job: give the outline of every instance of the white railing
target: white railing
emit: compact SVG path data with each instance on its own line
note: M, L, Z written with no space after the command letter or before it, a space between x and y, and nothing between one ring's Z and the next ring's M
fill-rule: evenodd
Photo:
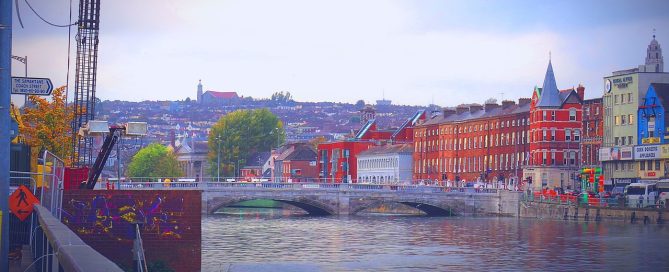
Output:
M129 179L121 182L111 181L97 182L95 189L100 190L204 190L237 189L279 189L302 190L344 190L367 191L388 191L446 193L495 193L503 189L494 188L454 187L425 185L374 184L350 183L320 183L316 182L294 183L254 182L223 182L201 181L197 182L193 181L179 181L185 179L154 178L155 181L136 181L141 179Z

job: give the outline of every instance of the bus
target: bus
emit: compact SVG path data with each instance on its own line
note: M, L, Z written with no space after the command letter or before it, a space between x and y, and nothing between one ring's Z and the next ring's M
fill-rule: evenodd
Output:
M656 187L658 195L658 204L663 207L669 207L669 179L659 181L656 185Z
M654 205L657 197L656 184L654 183L632 183L625 188L625 194L628 206L630 207L643 208L649 206Z

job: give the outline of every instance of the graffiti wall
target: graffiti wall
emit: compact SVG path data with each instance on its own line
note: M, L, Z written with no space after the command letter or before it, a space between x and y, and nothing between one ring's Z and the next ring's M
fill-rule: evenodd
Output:
M177 271L199 271L201 259L201 192L188 190L153 190L139 190L135 191L127 190L111 191L95 190L64 191L62 221L88 244L105 256L124 267L131 267L133 262L132 251L136 223L139 227L148 264L158 261L164 262Z

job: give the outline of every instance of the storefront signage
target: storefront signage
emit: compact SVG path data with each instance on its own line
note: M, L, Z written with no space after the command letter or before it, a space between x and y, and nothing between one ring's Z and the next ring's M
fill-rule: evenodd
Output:
M660 153L661 147L658 145L653 145L651 146L636 146L634 152L634 158L637 160L645 160L656 159L660 158Z
M651 137L653 138L643 138L642 140L642 144L656 144L660 143L660 138L656 137Z
M617 186L631 184L631 183L635 183L637 179L635 178L614 178L613 180Z
M615 78L612 80L612 84L615 84L619 89L626 88L627 88L629 84L633 83L633 77L631 76L627 76L625 77L619 78Z
M653 171L647 171L649 172L645 172L645 176L648 177L655 177L657 176L657 172Z
M628 160L633 160L633 147L604 147L599 150L600 161L607 161Z

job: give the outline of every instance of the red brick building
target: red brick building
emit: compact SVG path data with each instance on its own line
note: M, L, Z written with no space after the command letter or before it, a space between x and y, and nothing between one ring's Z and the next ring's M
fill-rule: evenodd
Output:
M398 128L394 130L379 130L374 119L368 120L362 128L357 132L355 136L349 139L326 143L318 144L318 177L328 182L356 182L357 172L357 155L373 146L396 143L410 143L413 141L414 127L424 122L426 118L426 114L424 110L418 111Z
M529 165L523 168L524 178L533 180L532 187L536 190L547 187L552 188L556 187L567 188L573 187L575 183L575 177L580 165L580 147L582 123L582 107L585 87L579 85L576 90L572 89L560 91L557 86L550 60L542 88L535 90L530 109L530 126L529 130L530 154Z
M582 167L601 167L601 163L599 159L599 149L601 148L603 137L603 117L602 98L583 100L583 114L582 131L583 133L581 141L581 161Z
M274 161L274 172L278 182L313 182L317 180L318 176L318 170L316 161L317 157L316 153L308 143L294 143L287 145Z
M455 185L464 185L460 182L480 181L515 180L521 175L520 169L529 150L526 132L529 126L528 119L530 104L530 98L520 98L518 104L512 101L503 101L501 106L493 101L487 102L484 106L479 104L461 105L453 109L445 108L443 113L414 128L414 180L436 180L443 184L446 180Z

